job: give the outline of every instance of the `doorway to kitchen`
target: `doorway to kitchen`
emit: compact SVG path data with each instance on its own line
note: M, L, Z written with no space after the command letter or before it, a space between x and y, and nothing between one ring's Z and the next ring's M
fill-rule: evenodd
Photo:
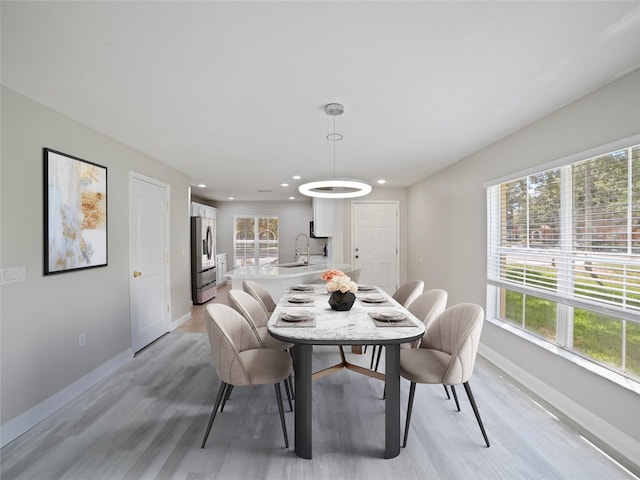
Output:
M351 263L354 269L361 269L360 283L379 286L389 293L395 292L399 282L399 265L398 256L399 234L399 201L352 201L352 234Z
M169 185L130 171L130 267L129 271L130 289L130 314L132 351L137 352L169 331L170 325L169 264L169 199L170 189Z

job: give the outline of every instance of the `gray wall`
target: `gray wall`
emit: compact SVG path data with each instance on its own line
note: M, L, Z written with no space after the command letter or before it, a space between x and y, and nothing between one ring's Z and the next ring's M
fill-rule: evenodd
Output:
M449 293L449 303L470 302L486 305L486 198L483 183L492 180L640 133L640 72L638 70L577 101L409 188L408 195L408 258L408 278L423 278L427 288L445 288ZM640 399L638 394L592 373L489 322L485 322L480 348L500 366L568 415L640 465Z
M171 276L172 322L182 318L190 313L189 240L189 181L186 176L85 126L25 98L3 87L1 93L1 215L0 258L2 267L26 266L26 282L2 285L1 290L1 421L3 425L72 384L131 348L129 302L129 172L134 171L170 184L171 202ZM108 266L43 277L43 147L49 147L106 166L108 170ZM86 347L78 348L79 332L86 332Z

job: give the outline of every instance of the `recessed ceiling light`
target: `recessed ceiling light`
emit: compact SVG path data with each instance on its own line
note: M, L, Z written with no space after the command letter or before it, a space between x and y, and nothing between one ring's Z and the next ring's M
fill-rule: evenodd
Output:
M234 200L234 197L228 197L228 200Z
M289 199L290 200L295 200L295 197L294 196L290 196Z
M204 184L198 184L197 186L200 188L206 188L206 185Z
M281 186L283 187L287 187L290 185L287 183L281 183Z
M300 180L302 177L299 175L295 175L291 177L293 178L292 179L296 180Z
M384 179L381 179L377 180L378 185L379 184L383 184L386 183L386 180Z

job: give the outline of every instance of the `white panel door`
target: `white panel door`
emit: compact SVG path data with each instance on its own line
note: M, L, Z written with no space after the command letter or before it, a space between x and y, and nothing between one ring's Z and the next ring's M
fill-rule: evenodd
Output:
M399 277L398 264L398 243L399 239L398 214L398 202L371 203L353 201L352 206L352 223L353 227L352 236L353 241L352 245L351 262L355 269L361 269L360 283L379 286L389 293L393 293L397 289Z
M131 339L133 352L138 351L169 331L170 324L169 297L168 231L169 215L169 191L168 186L133 173L130 178L130 295Z

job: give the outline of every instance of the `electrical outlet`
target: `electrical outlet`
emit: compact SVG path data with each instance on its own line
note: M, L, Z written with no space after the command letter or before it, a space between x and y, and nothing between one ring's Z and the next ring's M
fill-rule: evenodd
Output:
M80 333L78 336L78 343L80 348L86 346L86 334L84 333Z

